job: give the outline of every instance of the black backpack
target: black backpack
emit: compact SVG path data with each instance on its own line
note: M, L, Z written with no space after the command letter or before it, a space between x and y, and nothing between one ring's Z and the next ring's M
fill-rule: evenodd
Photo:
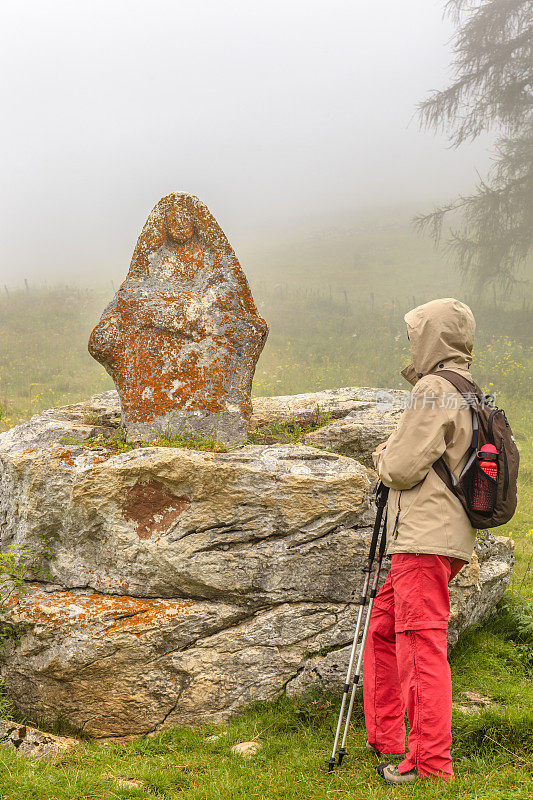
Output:
M474 382L450 370L439 370L437 375L448 380L463 397L472 410L473 434L466 462L458 479L453 476L442 457L432 466L437 474L462 503L473 527L481 530L503 525L513 517L517 503L517 479L519 464L519 452L510 426L503 410L490 405L490 400ZM483 450L484 445L494 446Z

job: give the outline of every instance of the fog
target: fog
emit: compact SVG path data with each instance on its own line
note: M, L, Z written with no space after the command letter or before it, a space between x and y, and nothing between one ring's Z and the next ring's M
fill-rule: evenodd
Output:
M3 1L0 41L3 80L1 90L2 123L0 133L2 231L0 261L1 283L72 281L88 284L125 275L136 239L152 206L167 192L183 189L198 195L216 216L238 253L283 236L294 226L329 227L338 218L356 220L361 208L410 202L424 207L469 189L488 164L486 139L458 151L450 150L445 136L420 131L414 116L417 104L433 88L444 87L449 76L451 24L442 18L443 0L383 0L379 4L357 0L270 0L261 3L254 0L90 0L28 0L24 3Z

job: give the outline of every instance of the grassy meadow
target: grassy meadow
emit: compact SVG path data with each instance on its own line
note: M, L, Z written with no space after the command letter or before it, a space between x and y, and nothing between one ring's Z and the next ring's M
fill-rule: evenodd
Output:
M349 757L338 772L329 777L325 770L340 698L323 697L297 702L286 700L254 707L225 727L167 731L151 738L107 746L87 741L58 765L27 762L8 751L0 751L0 800L70 800L74 798L179 798L183 800L310 800L385 797L396 791L407 791L417 798L529 798L533 763L533 423L531 293L522 286L508 299L491 292L483 298L461 287L459 279L427 240L417 237L405 221L393 216L382 222L370 217L362 225L309 234L301 232L259 253L239 253L260 310L270 326L269 338L256 370L254 395L289 394L339 386L359 385L403 388L399 372L409 357L403 314L412 306L440 296L457 296L472 305L478 328L473 375L481 385L497 394L497 401L507 412L521 450L520 508L511 523L496 532L515 539L517 560L511 589L489 623L466 634L451 655L455 701L468 689L490 697L494 705L471 715L454 709L454 754L457 779L453 786L424 781L406 790L390 789L375 774L375 760L366 751L361 704L356 707ZM18 289L5 288L0 298L0 429L4 430L50 406L74 402L113 386L110 378L85 350L88 337L114 287L30 287ZM263 747L251 762L231 753L233 743L254 739ZM138 785L118 785L117 778L136 780Z

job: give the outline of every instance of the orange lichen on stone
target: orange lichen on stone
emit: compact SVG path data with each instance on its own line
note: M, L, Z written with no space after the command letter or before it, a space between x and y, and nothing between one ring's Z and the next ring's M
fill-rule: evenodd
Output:
M74 460L72 455L70 451L64 448L58 453L58 458L66 463L70 466L74 465Z
M19 618L31 623L57 624L66 629L70 628L80 630L99 624L104 624L107 633L117 633L122 632L141 633L143 629L168 622L176 617L189 614L195 605L194 601L182 599L168 599L137 598L131 596L105 595L79 590L45 592L39 585L29 584L28 592L13 604L13 609Z
M189 498L185 496L177 496L168 491L161 483L152 480L147 482L136 484L128 490L125 503L122 508L122 517L132 522L140 539L146 539L165 533L173 523L191 504Z
M226 237L204 204L191 194L177 193L163 198L152 211L138 240L127 277L90 336L89 347L90 354L103 364L115 382L120 396L128 440L153 440L162 430L215 434L224 441L235 441L244 437L252 409L250 395L255 366L267 336L267 325L257 312L246 278Z

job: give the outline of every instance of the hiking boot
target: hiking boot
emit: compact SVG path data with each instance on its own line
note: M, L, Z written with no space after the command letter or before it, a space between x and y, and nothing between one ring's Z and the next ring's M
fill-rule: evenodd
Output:
M370 751L375 755L379 757L396 759L397 758L403 758L405 755L405 753L385 753L378 750L375 745L369 743L367 739L366 745L366 749Z
M404 773L399 773L397 765L394 765L385 763L379 765L377 768L377 773L386 781L391 784L404 785L413 783L418 780L418 771L414 768Z

